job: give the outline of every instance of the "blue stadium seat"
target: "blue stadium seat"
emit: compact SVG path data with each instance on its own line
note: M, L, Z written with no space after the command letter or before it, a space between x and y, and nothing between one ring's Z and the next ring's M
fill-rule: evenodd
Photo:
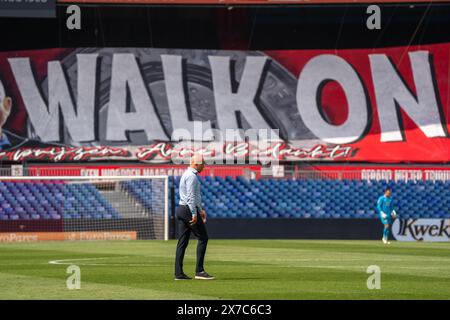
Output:
M263 217L280 218L294 217L337 218L378 218L376 207L376 202L386 186L390 185L394 190L394 196L398 213L413 217L444 217L449 214L450 200L450 186L448 182L431 183L427 182L405 182L389 183L385 181L335 180L283 180L268 179L258 180L247 180L242 177L232 178L228 176L224 179L219 177L215 178L201 178L202 184L204 207L212 217ZM177 186L175 184L175 204L179 201Z
M113 217L120 218L120 214L114 209L93 185L88 183L78 184L67 184L57 181L53 182L9 182L0 182L0 220L26 220L53 219L57 220L62 219L81 219L83 214L87 218L97 217L109 219Z
M450 182L415 181L401 182L346 180L286 180L270 179L248 180L243 177L209 177L199 177L202 184L203 204L210 217L257 218L377 218L376 201L387 185L391 186L398 214L406 218L450 218ZM7 182L0 182L0 220L59 219L116 219L122 217L93 185L88 183L70 184L59 182ZM155 199L164 186L148 180L122 181L121 188L148 209L162 213L160 199ZM180 177L169 178L169 185L174 187L174 202L177 207L179 200L178 190Z

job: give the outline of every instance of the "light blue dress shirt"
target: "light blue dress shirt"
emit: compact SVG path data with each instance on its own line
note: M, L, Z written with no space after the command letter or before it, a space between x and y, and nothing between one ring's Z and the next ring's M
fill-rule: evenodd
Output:
M202 202L201 195L200 182L197 177L198 171L193 168L189 167L182 176L180 182L179 190L180 198L179 205L188 205L193 216L197 215L202 209Z

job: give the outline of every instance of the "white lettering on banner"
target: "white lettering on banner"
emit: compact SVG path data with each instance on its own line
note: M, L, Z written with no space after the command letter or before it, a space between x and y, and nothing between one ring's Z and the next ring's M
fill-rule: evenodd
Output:
M450 219L405 219L407 220L400 219L396 219L392 226L392 232L395 238L399 241L433 241L437 242L450 241Z
M48 87L49 97L48 107L41 94L36 83L31 67L29 58L14 58L8 59L12 69L32 125L38 137L43 141L61 141L61 131L60 116L62 115L64 119L64 127L72 139L79 142L86 142L95 140L95 117L94 113L95 105L96 71L98 54L77 54L77 102L72 101L70 89L62 67L60 61L50 61L48 64Z
M66 79L64 67L60 61L48 61L47 79L48 99L43 96L29 58L9 58L8 60L35 134L44 142L64 141L62 133L69 135L73 143L99 141L100 107L106 107L107 112L101 128L105 141L117 142L129 140L129 133L144 131L147 141L168 141L170 137L169 129L164 127L147 83L141 72L139 61L134 53L113 53L109 58L113 61L108 69L101 72L110 72L108 101L102 106L94 105L98 99L96 89L103 78L97 75L99 61L97 53L78 53L76 57L76 81ZM267 112L278 112L272 109L262 112L258 103L266 86L270 86L271 78L265 70L270 60L268 56L246 56L245 65L240 69L240 79L233 79L231 56L208 55L215 109L216 122L213 130L212 120L200 121L190 119L187 103L189 92L184 92L182 55L160 54L166 97L172 129L187 128L188 134L195 123L201 123L205 132L228 129L249 127L255 129L275 130L265 117ZM367 100L365 84L351 64L337 55L325 54L311 58L305 65L298 77L296 97L296 107L307 132L312 133L323 142L335 144L353 143L364 137L370 125L369 116L371 112ZM404 140L398 110L402 110L428 138L446 137L435 86L429 51L408 52L413 80L410 86L416 89L414 95L385 54L368 54L374 87L374 93L381 130L381 142ZM323 85L332 80L344 90L348 108L348 115L344 123L337 125L329 123L321 113L320 96ZM4 87L0 81L0 98L5 97ZM235 89L232 83L237 83Z
M441 122L434 83L432 78L429 54L427 51L408 52L411 62L411 67L417 94L416 98L405 85L403 81L385 54L375 54L369 55L370 63L375 90L378 111L381 129L381 142L396 141L401 141L404 139L400 125L400 119L398 118L397 107L400 107L419 127L426 136L430 138L435 137L444 137L446 136Z
M271 129L259 111L255 103L257 96L258 89L262 80L263 70L267 62L267 57L254 57L248 56L246 60L245 68L242 74L237 92L233 92L231 84L233 79L231 77L230 66L231 62L229 57L209 56L211 68L218 124L220 129L239 129L238 123L243 119L236 119L237 116L245 118L253 129ZM272 135L277 135L273 132Z
M367 101L363 86L356 72L349 63L342 58L329 54L327 55L321 55L311 59L304 67L298 79L297 92L297 104L298 110L305 124L317 137L326 142L337 144L351 143L360 139L368 124L368 118ZM322 86L328 81L335 81L339 83L345 92L348 103L348 118L342 125L334 125L327 122L323 117L320 111L321 107L317 98Z
M142 171L138 168L116 168L114 169L101 169L101 175L104 176L138 176L142 175L141 172Z
M123 168L102 168L100 171L96 169L92 170L98 173L99 171L101 176L141 176L164 175L171 175L180 176L185 172L185 167L180 168ZM85 168L81 171L84 172Z
M437 181L450 181L450 170L425 170L425 178L426 180Z
M158 169L144 169L142 174L145 176L150 175L167 175L180 176L184 173L185 169L183 168L177 169L165 168L162 168Z
M375 169L362 169L361 172L361 179L366 180L378 180L376 181L383 180L391 180L392 178L392 170L388 170L382 169L383 170Z
M199 121L190 121L188 116L186 102L186 98L184 90L182 62L182 55L161 55L163 69L165 80L165 86L172 123L172 129L174 132L180 129L183 129L189 133L184 139L194 138L194 140L204 140L204 132L211 130L211 121L200 122L201 125L199 127ZM193 129L201 128L201 133Z
M164 140L168 138L156 114L155 107L150 97L149 92L140 72L136 58L133 54L114 54L112 63L110 96L108 112L108 123L106 133L106 139L112 141L127 141L127 131L145 131L148 140ZM129 106L131 110L126 110ZM127 102L129 97L131 101ZM134 110L131 109L134 105Z
M384 180L407 181L420 181L424 180L429 181L450 181L450 170L422 170L392 169L361 169L361 179L366 180Z
M81 169L80 174L82 176L98 176L99 174L99 170L97 169Z
M396 181L401 181L399 180L406 181L410 180L415 181L421 180L423 179L423 175L421 170L395 170L395 174L394 179Z

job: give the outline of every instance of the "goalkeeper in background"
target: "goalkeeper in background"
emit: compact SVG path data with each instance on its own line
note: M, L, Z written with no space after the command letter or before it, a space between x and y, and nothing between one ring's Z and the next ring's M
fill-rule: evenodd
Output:
M384 225L383 236L382 240L384 244L391 244L388 240L389 236L389 229L393 219L395 219L397 215L394 209L393 202L391 195L392 193L390 188L386 188L383 196L378 199L377 205L377 209L380 216L381 221Z

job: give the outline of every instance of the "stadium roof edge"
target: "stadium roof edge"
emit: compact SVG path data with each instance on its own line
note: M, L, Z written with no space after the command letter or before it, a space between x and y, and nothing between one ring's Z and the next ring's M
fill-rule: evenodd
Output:
M134 4L139 5L145 4L180 5L199 5L203 4L212 5L287 5L308 5L312 4L316 5L321 4L416 4L420 3L424 4L435 3L450 3L450 0L433 0L429 1L423 0L57 0L58 3L65 4L74 3L89 4L125 4L130 5Z

